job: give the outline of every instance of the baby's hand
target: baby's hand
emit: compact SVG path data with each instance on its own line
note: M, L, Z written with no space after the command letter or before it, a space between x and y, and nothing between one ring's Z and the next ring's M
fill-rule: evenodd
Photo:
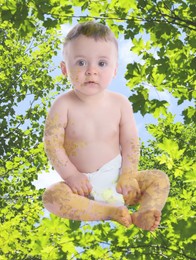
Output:
M140 189L137 181L132 175L128 173L126 174L121 174L117 183L117 187L116 188L117 192L123 195L124 199L126 205L132 205L136 203L140 197L141 195Z
M84 173L77 172L67 178L66 180L65 178L65 183L69 186L74 194L77 194L81 196L88 196L90 193L92 189L92 185L90 183L88 179L85 175Z

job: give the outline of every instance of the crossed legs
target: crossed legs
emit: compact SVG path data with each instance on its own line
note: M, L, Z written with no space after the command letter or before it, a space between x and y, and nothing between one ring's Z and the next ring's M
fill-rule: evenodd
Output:
M161 211L165 204L169 191L169 181L167 175L160 171L156 170L152 170L150 171L142 171L138 173L137 178L141 191L141 196L138 201L140 207L138 211L132 214L130 214L126 206L116 206L105 203L92 200L72 193L71 189L63 182L55 184L48 188L43 195L43 202L46 209L57 216L73 220L88 221L111 220L116 221L127 227L131 224L133 224L145 230L153 230L157 228L160 222L161 216Z
M166 202L169 193L170 185L169 180L166 174L158 170L145 170L147 171L142 171L138 173L137 179L141 192L141 196L138 202L140 206L138 211L132 214L132 222L137 226L145 230L150 230L152 231L156 229L160 223L161 217L161 212Z
M74 220L87 221L112 220L116 221L123 225L128 227L130 225L131 219L128 209L124 206L119 207L115 206L109 204L88 199L88 198L74 194L72 192L70 188L63 182L58 183L53 185L44 192L43 196L43 200L45 208L52 213L60 217Z

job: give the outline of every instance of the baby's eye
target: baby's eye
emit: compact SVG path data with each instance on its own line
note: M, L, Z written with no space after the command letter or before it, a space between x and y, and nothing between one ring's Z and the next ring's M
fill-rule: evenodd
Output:
M84 60L79 60L78 62L77 60L77 65L82 66L86 66L87 62Z
M99 63L98 63L100 67L104 67L108 64L107 63L106 61L99 61Z

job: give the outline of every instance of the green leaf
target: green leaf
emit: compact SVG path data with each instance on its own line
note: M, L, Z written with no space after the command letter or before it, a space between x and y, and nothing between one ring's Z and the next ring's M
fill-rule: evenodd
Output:
M80 228L81 222L82 221L79 221L69 220L69 225L71 229L76 230Z
M195 234L194 212L195 204L195 109L193 104L195 97L195 59L194 55L195 41L195 1L157 1L157 3L142 0L102 1L73 0L27 1L1 0L0 10L1 14L0 30L1 34L0 54L0 65L1 103L0 107L1 127L0 172L1 176L0 203L1 208L0 215L1 224L0 245L0 259L137 259L178 259L193 258ZM133 103L134 112L140 112L144 117L147 113L156 118L155 123L148 126L148 131L153 135L152 139L141 146L140 169L159 169L167 173L171 181L171 188L168 200L162 211L162 217L160 228L152 234L138 228L133 225L127 229L110 221L91 223L71 221L50 215L43 209L42 198L43 190L37 191L32 184L38 173L47 170L49 166L43 147L43 127L46 114L55 96L65 90L68 86L67 82L60 77L54 78L53 70L58 67L55 56L60 48L59 29L62 24L70 22L74 19L73 15L82 15L79 21L85 21L95 19L108 25L115 33L133 42L132 50L139 55L139 60L127 65L127 72L125 78L131 92L129 100ZM172 115L167 110L167 101L149 99L149 86L158 91L167 91L176 101L178 105ZM132 211L136 211L138 207L131 207Z

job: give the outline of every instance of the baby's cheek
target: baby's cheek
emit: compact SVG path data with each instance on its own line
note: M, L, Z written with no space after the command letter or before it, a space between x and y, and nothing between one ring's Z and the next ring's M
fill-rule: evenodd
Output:
M71 73L71 77L70 77L72 82L77 82L75 83L79 82L79 77L80 79L79 75L79 71L76 71Z

